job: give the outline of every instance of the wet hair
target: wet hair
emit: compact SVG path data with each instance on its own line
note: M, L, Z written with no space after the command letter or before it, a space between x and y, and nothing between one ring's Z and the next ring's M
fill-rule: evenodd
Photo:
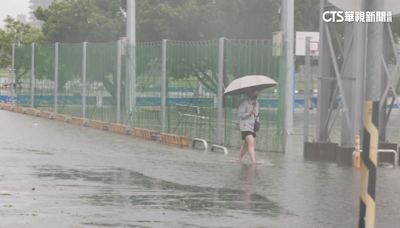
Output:
M248 90L247 92L247 96L250 98L252 98L254 93L258 93L258 92L257 90ZM256 97L258 97L258 94L257 95Z
M253 96L252 95L253 91L249 90L246 92L246 95L249 97Z

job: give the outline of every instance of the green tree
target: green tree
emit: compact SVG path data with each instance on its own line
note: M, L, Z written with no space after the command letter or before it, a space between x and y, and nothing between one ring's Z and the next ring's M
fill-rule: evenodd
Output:
M279 16L280 1L272 0L216 0L215 2L216 12L215 12L218 22L218 29L223 32L218 35L230 38L247 39L272 39L272 32L279 31L280 29L280 14Z
M272 32L279 30L279 23L280 17L278 13L281 2L274 0L254 0L250 1L246 0L144 0L142 1L137 1L137 35L139 41L149 41L165 39L180 40L196 40L213 39L225 36L225 37L241 39L272 39Z
M0 29L0 69L10 66L11 62L11 48L12 48L10 44L12 43L12 36L4 31L5 30Z
M280 30L280 17L279 13L280 1L271 0L152 0L141 0L137 2L137 41L158 41L162 39L181 40L196 40L213 39L224 36L231 38L260 39L271 39L272 32ZM35 17L44 22L42 30L48 41L69 42L96 41L114 41L125 35L125 20L123 10L125 1L117 0L112 1L106 0L65 0L63 1L54 1L47 9L39 8L35 11Z
M122 13L120 10L120 1L118 0L111 1L107 0L64 0L62 1L53 1L49 8L44 9L40 7L34 12L36 18L44 22L42 29L47 41L52 42L73 42L92 41L96 42L115 41L124 34L124 18Z
M166 1L160 0L146 0L142 1L137 1L137 37L138 41L158 41L162 39L181 40L194 40L215 38L213 35L213 29L216 22L209 20L213 18L213 8L209 1L189 0L170 0Z
M42 22L37 19L34 15L33 13L36 9L40 7L45 8L47 8L51 4L53 0L29 0L29 8L31 13L30 13L29 17L31 20L30 24L34 27L41 27L42 23Z
M5 28L0 30L0 68L5 68L11 65L12 44L15 43L18 47L18 45L29 44L33 42L39 42L43 40L43 36L40 30L32 27L30 25L22 23L9 16L4 20L5 24ZM29 71L30 61L30 57L28 53L22 56L22 57L15 65L17 83L19 79Z

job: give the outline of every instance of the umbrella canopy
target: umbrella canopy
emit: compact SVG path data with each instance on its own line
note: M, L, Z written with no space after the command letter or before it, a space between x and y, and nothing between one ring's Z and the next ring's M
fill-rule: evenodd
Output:
M224 94L227 95L234 95L244 93L250 90L261 90L272 87L278 84L277 83L277 82L270 78L266 76L262 75L249 75L236 79L229 84L225 90Z

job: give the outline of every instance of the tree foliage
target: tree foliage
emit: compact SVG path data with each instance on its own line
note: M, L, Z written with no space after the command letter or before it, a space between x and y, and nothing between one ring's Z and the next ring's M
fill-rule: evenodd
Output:
M251 1L241 0L145 0L141 1L137 1L137 39L140 41L151 41L164 39L179 40L197 40L214 39L220 37L238 38L259 39L270 39L272 36L272 32L279 29L279 17L278 13L279 5L279 1L271 0L255 0Z
M158 41L162 39L183 40L196 40L213 39L219 37L259 39L271 39L273 31L279 30L280 14L279 16L280 1L271 0L152 0L136 0L137 36L137 41ZM43 31L48 41L69 42L96 41L113 41L125 36L125 20L126 1L116 0L65 0L61 1L54 1L47 9L39 8L34 13L37 18L44 22Z
M0 30L0 68L5 68L11 66L12 50L12 43L16 44L17 47L22 46L35 42L39 42L43 40L43 36L40 29L34 28L27 24L22 23L9 16L4 20L5 24L5 28ZM29 72L30 68L31 53L29 49L20 49L19 56L21 57L15 63L15 72L17 86L21 82L21 78ZM17 53L18 48L16 48Z
M34 42L40 42L43 38L41 31L38 29L34 28L27 24L22 23L16 20L9 16L4 20L5 24L5 28L3 29L0 28L0 68L5 68L11 65L12 44L26 44Z
M44 9L40 7L34 12L36 18L44 22L42 29L47 41L54 42L76 42L91 41L95 42L106 41L113 41L124 35L124 18L122 13L120 10L120 1L116 0L111 1L107 0L64 0L62 1L53 1L51 5L48 8Z

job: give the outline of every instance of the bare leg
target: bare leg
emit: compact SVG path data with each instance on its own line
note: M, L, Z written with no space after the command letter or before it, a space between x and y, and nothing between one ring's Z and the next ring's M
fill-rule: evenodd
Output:
M254 135L250 135L246 136L247 151L249 154L250 158L252 162L252 163L256 163L255 152L255 140L253 136Z
M245 140L242 146L240 151L239 162L241 162L243 158L244 154L245 155L247 151L247 144Z

